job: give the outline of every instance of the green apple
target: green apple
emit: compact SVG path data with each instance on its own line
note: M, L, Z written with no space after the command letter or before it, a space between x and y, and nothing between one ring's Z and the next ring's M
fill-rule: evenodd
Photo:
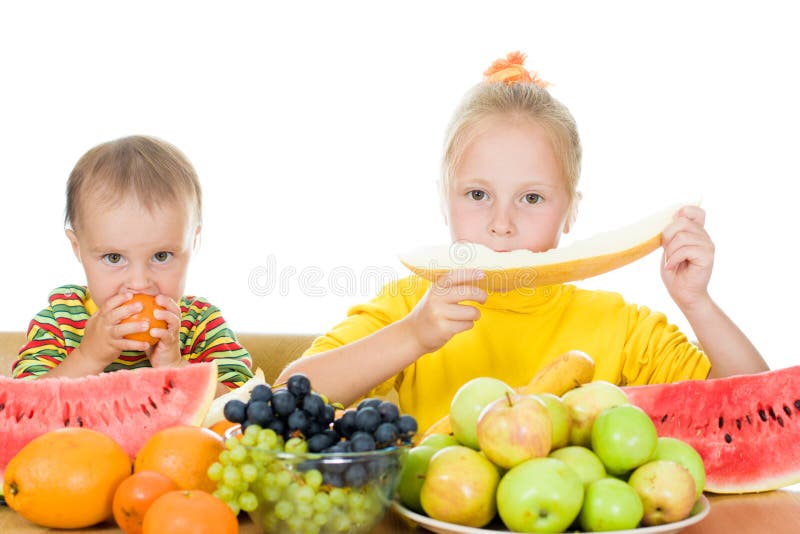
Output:
M533 396L507 393L504 397L491 402L479 415L476 430L477 441L480 449L493 463L505 469L509 469L528 459L546 456L550 452L552 433L552 425L548 411L543 401Z
M552 425L552 436L551 449L557 449L568 445L571 425L571 417L567 408L558 396L550 393L542 393L534 395L545 403L549 413Z
M630 404L626 404L605 409L597 415L591 431L591 442L593 450L604 464L608 472L617 475L625 473L645 463L651 459L656 449L658 438L656 428L649 416L639 407Z
M550 453L549 457L559 459L575 470L585 487L595 481L606 477L606 471L604 465L594 452L587 448L579 446L569 446L554 450Z
M599 413L605 409L610 407L629 403L626 395L621 388L609 382L603 381L595 381L570 390L562 395L562 400L569 410L572 422L569 443L586 447L591 447L591 431L594 420Z
M689 444L676 438L666 437L659 437L658 442L653 459L658 460L667 460L676 462L680 464L689 471L695 481L696 493L696 497L699 498L703 491L706 477L702 459L698 452Z
M535 458L524 462L511 469L503 476L497 489L497 508L502 521L510 530L520 532L563 532L575 519L580 511L584 495L584 487L576 472L562 461L552 458Z
M515 393L513 389L501 380L489 377L478 377L467 382L460 387L452 398L449 413L453 434L460 443L473 449L478 450L476 430L478 417L482 410L490 403L499 398L504 397L506 393Z
M593 482L587 486L583 504L579 517L579 521L582 531L607 531L635 529L642 519L644 512L643 505L639 496L634 488L625 482L614 478L603 478Z
M437 450L452 445L459 445L458 440L454 436L447 434L434 433L427 436L420 441L419 445L429 446Z
M438 451L431 457L420 494L420 500L423 511L431 518L460 525L479 528L490 522L496 514L495 495L500 477L497 468L485 457L473 449L461 445L446 447Z
M420 501L420 493L427 472L430 458L439 450L430 446L422 444L411 449L406 457L399 479L397 490L399 498L404 506L418 513L422 513L423 511Z
M675 522L684 519L689 516L696 500L696 492L694 479L687 469L677 462L662 460L654 460L639 467L631 474L628 483L634 488L641 498L644 509L643 524L649 526Z

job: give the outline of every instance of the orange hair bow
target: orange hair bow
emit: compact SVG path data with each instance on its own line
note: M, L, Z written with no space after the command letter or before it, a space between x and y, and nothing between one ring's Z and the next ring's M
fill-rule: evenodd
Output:
M506 58L495 60L491 65L484 73L484 81L488 83L502 82L508 85L512 85L516 83L532 83L544 89L551 84L538 77L537 73L528 70L523 67L526 58L525 54L519 51L515 51L507 54Z

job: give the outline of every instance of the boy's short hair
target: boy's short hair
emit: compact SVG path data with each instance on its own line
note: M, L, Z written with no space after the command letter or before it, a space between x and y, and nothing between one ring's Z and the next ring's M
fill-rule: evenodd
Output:
M169 203L184 203L187 208L194 211L197 224L201 223L202 201L202 191L194 168L186 156L172 144L154 137L135 135L103 143L91 149L80 158L71 172L67 184L65 226L74 229L79 222L81 210L90 193L101 202L114 203L129 195L133 195L145 206L149 208Z
M513 84L481 82L467 92L453 116L446 132L440 183L443 202L447 202L445 192L465 149L480 132L479 125L483 120L494 117L503 117L511 120L530 121L542 126L549 135L564 175L570 199L575 200L577 196L577 185L580 174L582 150L575 120L567 108L544 88L530 82Z

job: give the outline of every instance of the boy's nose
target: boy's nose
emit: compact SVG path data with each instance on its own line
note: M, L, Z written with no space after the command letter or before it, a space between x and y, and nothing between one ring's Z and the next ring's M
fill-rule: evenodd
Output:
M148 269L141 267L135 267L130 270L127 282L128 289L134 292L141 292L150 288L152 281Z

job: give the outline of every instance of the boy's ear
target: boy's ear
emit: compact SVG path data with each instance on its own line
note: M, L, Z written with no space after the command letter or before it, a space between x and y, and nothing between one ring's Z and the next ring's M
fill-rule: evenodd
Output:
M582 198L582 192L577 191L572 201L569 211L568 215L564 224L563 233L568 234L572 227L575 223L577 217L578 207L579 203Z
M76 235L72 229L66 229L65 233L72 247L73 252L77 260L82 264L79 245L78 240Z
M200 240L202 226L201 225L197 225L193 237L192 252L195 253L198 249L199 248L201 239Z

